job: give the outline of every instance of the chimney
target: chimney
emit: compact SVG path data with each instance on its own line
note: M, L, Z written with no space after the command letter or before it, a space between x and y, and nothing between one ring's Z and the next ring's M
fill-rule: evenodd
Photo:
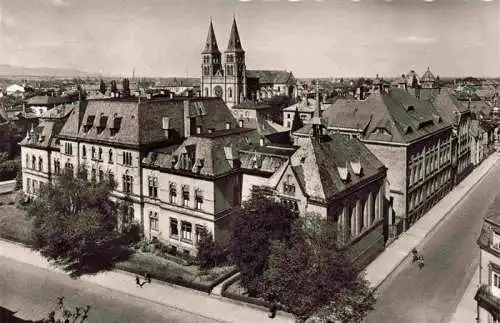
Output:
M226 125L225 128L227 130L231 129L231 125L230 122L226 122L225 125Z
M264 138L260 138L259 143L262 148L264 145Z
M239 127L242 128L243 128L244 124L244 121L243 120L239 120Z
M183 106L184 130L184 137L187 138L190 136L190 124L191 126L190 119L190 115L189 110L190 112L190 104L189 100L184 100L183 102Z
M170 99L173 99L174 97L174 93L171 92L170 95Z

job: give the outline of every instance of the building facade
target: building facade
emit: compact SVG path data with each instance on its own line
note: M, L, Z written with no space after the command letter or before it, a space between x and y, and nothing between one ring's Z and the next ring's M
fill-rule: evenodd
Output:
M388 219L391 238L407 229L452 188L451 171L452 149L452 126L442 119L430 102L418 99L405 90L397 88L390 89L385 88L373 93L364 100L337 100L332 107L324 112L323 117L327 121L329 132L342 134L350 137L357 136L382 163L388 166L388 180L390 187L390 209Z

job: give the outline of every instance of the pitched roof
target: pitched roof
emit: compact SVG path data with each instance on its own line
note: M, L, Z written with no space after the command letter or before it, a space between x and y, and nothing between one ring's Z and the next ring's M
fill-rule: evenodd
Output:
M329 127L359 129L358 123L361 127L365 126L364 139L390 142L407 143L417 140L421 137L445 128L450 127L449 123L442 121L436 110L430 102L426 100L419 100L405 90L395 88L385 92L376 92L372 94L365 100L360 101L354 100L337 100L332 107L323 113L323 117L327 120ZM371 120L368 122L369 116L371 116Z
M263 172L269 175L273 174L279 170L289 159L295 152L298 148L298 146L285 145L281 146L279 145L269 144L265 146L248 145L240 149L240 157L241 167L247 170Z
M175 135L179 137L184 137L184 117L194 118L196 126L201 126L201 132L207 132L211 129L225 129L225 123L229 122L232 128L237 128L237 123L232 114L223 101L218 98L192 98L184 100L176 99L150 100L139 102L135 99L123 100L89 100L73 111L61 132L62 136L76 137L80 139L102 141L112 144L145 145L166 140L164 126L164 117L168 124L168 129ZM187 116L185 116L185 104L187 104ZM117 129L116 133L112 133L111 128ZM99 130L100 125L104 126Z
M459 101L455 95L449 91L444 89L432 100L434 106L437 110L440 116L446 121L452 124L454 123L458 123L460 114L466 113L470 111L468 107L468 102Z
M292 72L276 70L247 70L247 77L252 78L258 78L260 84L283 84L292 82L296 82Z
M200 78L183 78L173 77L169 77L167 78L163 78L154 85L154 88L171 87L199 87L200 85Z
M435 77L430 70L429 66L427 70L420 79L420 82L433 82L437 79Z
M348 139L341 135L324 136L321 141L312 138L295 152L291 158L291 166L297 178L303 187L307 196L313 198L320 200L329 200L348 188L356 185L365 180L376 176L385 171L385 167L358 139ZM346 181L342 179L339 168L346 168L350 179ZM356 163L360 163L362 170L361 176L356 174L353 168Z
M19 144L19 145L23 146L27 145L42 148L46 148L51 147L56 135L58 134L64 124L64 119L52 119L50 120L41 120L39 124L33 130L33 132L30 131L29 135L24 138Z
M212 54L217 53L215 54L220 54L217 43L214 30L213 27L212 21L210 20L209 30L207 36L205 46L203 52L202 50L202 54Z
M240 39L236 22L235 18L233 16L233 21L229 38L228 45L226 52L244 52L243 48L242 47Z
M48 106L72 102L72 100L68 97L60 97L50 96L44 95L46 96L35 96L27 100L26 103L29 106Z
M171 169L172 172L183 174L198 174L206 176L218 176L238 168L238 162L232 162L238 159L238 152L241 147L256 139L255 130L238 128L241 131L226 131L222 130L213 132L211 136L201 135L194 135L188 138L177 148L172 152L160 152L156 151L148 154L148 157L143 160L143 165L148 166L154 166ZM181 158L184 153L189 160L186 164Z

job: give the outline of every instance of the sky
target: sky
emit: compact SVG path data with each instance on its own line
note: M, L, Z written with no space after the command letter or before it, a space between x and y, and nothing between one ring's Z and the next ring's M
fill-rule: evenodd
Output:
M414 69L421 76L429 66L436 76L500 76L500 0L66 0L0 0L0 63L19 66L69 68L106 75L130 76L135 68L135 76L155 76L200 77L201 55L211 17L220 51L226 50L233 14L236 19L248 69L277 69L293 71L295 77L305 77L396 76Z

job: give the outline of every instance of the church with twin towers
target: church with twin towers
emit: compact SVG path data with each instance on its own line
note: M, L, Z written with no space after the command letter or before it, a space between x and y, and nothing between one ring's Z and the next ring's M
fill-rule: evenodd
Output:
M209 29L204 48L201 54L202 58L202 73L200 87L201 95L205 97L221 97L230 108L245 101L260 101L266 98L282 95L291 96L296 96L297 92L296 85L296 80L291 71L281 70L247 70L245 52L242 46L237 26L236 19L233 17L228 44L223 56L218 46L213 26L212 20L210 19Z

